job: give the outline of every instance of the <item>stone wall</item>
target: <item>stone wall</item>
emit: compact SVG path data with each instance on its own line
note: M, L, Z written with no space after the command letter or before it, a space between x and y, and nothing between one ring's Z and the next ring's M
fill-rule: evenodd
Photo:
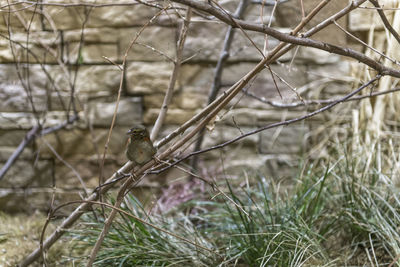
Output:
M56 202L77 198L82 188L77 176L81 177L88 187L96 186L99 173L99 162L102 156L114 110L121 76L120 70L108 61L121 64L127 47L136 34L160 10L138 4L97 7L44 5L24 9L19 5L12 6L18 12L0 14L0 139L0 166L4 164L32 126L39 120L44 127L55 126L67 119L66 111L70 103L71 84L75 91L75 102L80 119L62 130L37 138L28 146L0 184L0 210L30 210L48 205L55 185ZM127 129L134 124L143 123L151 128L157 117L174 66L166 57L175 57L180 21L172 9L156 18L152 24L145 28L129 53L117 118L106 157L104 171L105 178L126 162L124 154ZM251 136L232 146L205 154L201 158L201 166L212 172L221 170L223 165L227 171L240 176L248 169L256 169L261 173L278 177L291 175L303 152L309 151L320 138L319 133L327 131L325 122L335 115L323 114L305 122L270 130ZM279 96L269 71L265 70L245 89L265 99L287 103L299 100L293 88L305 99L322 99L349 92L350 64L338 56L307 48L301 48L285 55L271 67L283 80L276 79L283 100ZM205 104L213 79L213 71L219 57L227 25L210 23L196 14L190 26L184 49L184 58L191 58L182 65L161 138L197 113ZM300 116L316 107L302 107L291 109L275 108L242 94L236 97L220 117L213 131L206 133L204 147L219 143L266 124ZM244 35L237 31L232 45L231 56L222 75L223 91L249 71L262 57ZM272 26L288 31L301 20L301 13L296 0L279 5ZM346 35L336 27L331 27L315 38L341 45L346 45ZM344 7L347 1L334 1L312 21L311 26ZM251 5L246 12L246 20L260 21L260 5ZM247 33L261 49L264 44L264 36L251 32ZM319 0L305 1L305 10L310 10ZM228 10L235 10L237 1L225 1ZM264 20L269 21L272 7L264 9ZM96 1L96 4L124 3L120 1ZM270 49L279 43L270 37L268 44ZM341 121L348 121L350 115L343 114ZM338 22L346 28L347 19ZM35 113L27 95L32 97ZM83 39L83 46L79 54L79 46ZM12 47L8 39L11 32ZM51 3L66 3L60 0Z

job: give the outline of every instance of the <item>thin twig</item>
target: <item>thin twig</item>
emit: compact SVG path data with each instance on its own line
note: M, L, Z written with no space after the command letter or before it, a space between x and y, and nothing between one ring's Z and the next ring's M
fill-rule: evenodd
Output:
M124 74L126 67L126 62L129 52L142 32L159 16L165 11L161 10L154 15L150 20L146 22L136 34L134 38L133 38L125 52L122 65L122 69L125 70L121 72L120 84L115 108L108 136L103 155L101 167L100 171L99 186L103 183L103 168L106 154L108 147L109 142L111 138L112 129L113 129L116 119L120 97L121 96ZM95 245L92 249L87 265L89 267L91 267L96 257L98 251L105 236L108 232L109 227L110 227L114 217L115 217L115 210L112 210L110 214L107 218L105 222L103 230L100 235ZM118 208L121 203L123 199L123 195L120 190L115 205ZM100 197L101 195L101 189L100 192ZM123 194L125 191L123 189Z
M154 141L157 137L160 131L166 117L168 111L168 107L172 99L173 93L180 68L181 64L184 45L186 38L188 29L192 14L192 9L188 7L186 14L185 19L184 17L182 28L180 32L176 54L176 58L174 62L174 66L167 90L158 116L151 132L150 139Z
M70 169L72 170L72 171L75 175L82 186L83 190L84 189L86 197L88 197L90 193L78 171L69 163L59 155L55 149L53 147L46 139L42 138L42 140L52 152L56 157L61 162Z
M400 65L398 61L394 59L391 58L373 47L369 45L360 39L349 32L341 26L335 21L334 20L334 24L341 30L349 36L351 37L366 47L375 52L381 56L387 59L393 63L397 65Z
M380 3L376 0L369 0L377 9L377 11L381 19L385 26L392 34L395 38L400 45L400 36L394 29L391 25L379 4Z
M233 41L235 31L232 26L228 26L227 32L226 32L224 40L223 47L221 52L216 66L214 70L214 76L212 85L209 92L208 100L207 105L213 102L216 98L221 87L222 81L222 77L223 69L227 60L229 59L230 55L230 51L231 45ZM248 4L248 0L241 0L238 5L234 15L235 18L241 18L245 11ZM204 137L204 129L202 129L196 142L194 150L196 151L201 149ZM192 157L190 164L192 169L195 170L197 169L198 157Z
M5 175L11 167L21 154L25 148L27 146L33 141L36 136L43 136L52 133L61 129L71 124L80 118L76 114L76 116L71 117L65 121L55 126L43 129L39 132L40 128L37 125L32 128L25 136L17 148L13 153L7 160L7 161L0 171L0 182L5 176Z
M5 175L10 168L19 157L24 150L26 146L30 144L30 143L35 137L35 136L40 129L40 127L36 125L25 135L25 136L17 148L13 153L7 160L7 161L0 171L0 182L5 176Z
M264 126L257 129L241 135L235 138L225 142L221 144L216 145L203 150L197 151L190 153L182 158L172 163L168 166L162 169L151 172L155 174L159 174L163 172L181 162L195 155L201 154L207 152L227 146L240 140L251 135L253 135L262 131L280 126L285 126L307 119L325 111L330 109L340 103L346 102L350 98L358 93L382 77L381 75L377 75L377 76L350 93L343 97L319 109L307 114L297 118L292 119L270 124Z
M305 36L305 34L299 37L284 33L269 27L255 23L246 22L242 20L234 19L218 9L208 5L204 2L189 0L172 0L172 1L190 6L206 12L215 16L222 21L235 27L239 26L244 30L249 30L268 34L282 42L309 47L315 48L332 53L352 58L357 60L374 69L379 73L383 75L387 75L400 78L400 70L388 67L382 64L360 52L354 50L350 48L345 48L324 42L311 39ZM354 9L357 5L367 1L365 0L358 0L351 3L349 7L350 10ZM320 25L318 25L309 31L316 29ZM325 0L325 2L329 2L329 0ZM333 23L330 20L329 23Z
M300 106L315 105L329 104L334 102L338 100L336 99L316 100L305 100L300 102L288 103L284 103L272 101L268 100L263 97L256 96L256 95L252 93L245 90L241 91L246 95L255 99L256 99L261 102L277 108L295 108ZM400 88L392 88L394 89L384 91L374 92L367 95L356 96L348 99L343 102L345 102L362 100L363 99L372 97L391 93L400 91Z
M165 233L176 238L194 246L202 249L217 255L219 256L220 255L213 250L200 245L190 240L180 236L176 234L161 228L128 212L114 206L110 204L102 202L85 200L78 200L76 201L71 201L60 205L55 208L51 211L51 216L48 217L48 219L45 224L46 226L43 230L41 236L43 237L48 224L49 224L50 218L54 215L56 211L66 206L68 206L74 204L79 204L84 203L92 205L102 205L117 211L125 215L133 218L138 221L151 227L157 230Z
M286 46L282 43L275 47L274 49L267 58L261 61L247 74L232 87L226 91L212 103L206 107L200 112L177 129L156 144L160 147L171 141L171 140L185 131L191 126L200 121L205 115L214 110L217 112L227 104L243 87L248 82L260 71L262 70L264 65L289 51L293 47L290 45ZM67 228L71 227L92 204L87 203L83 203L73 211L45 241L43 244L43 249L46 249L53 245L65 232ZM326 20L316 26L311 30L307 32L307 37L312 35L331 24L331 19L337 19L347 14L361 4L367 0L361 0L352 3ZM164 152L157 156L159 159L164 159L193 137L200 130L196 128L176 143ZM26 266L31 263L39 257L41 252L41 248L38 248L25 258L21 265L22 266ZM111 181L117 177L117 173L123 173L131 170L133 166L132 162L128 162L109 178L106 182ZM111 185L103 187L94 193L86 200L92 201L97 199L99 194L106 192L113 186ZM156 162L152 160L139 169L137 173L142 173L152 166ZM207 120L203 120L198 127L204 127L203 123L207 123L210 118L207 118Z

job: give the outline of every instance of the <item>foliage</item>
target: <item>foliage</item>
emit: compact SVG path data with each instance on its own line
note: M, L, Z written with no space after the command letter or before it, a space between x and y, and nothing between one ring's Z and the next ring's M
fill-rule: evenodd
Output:
M96 260L97 266L189 266L233 266L237 265L256 266L335 266L344 264L363 265L389 264L400 252L400 208L399 193L391 177L377 170L373 163L379 160L360 154L337 153L337 159L328 166L323 159L308 166L308 171L300 176L293 187L282 190L280 184L260 175L252 186L236 189L227 181L225 188L230 199L219 195L211 201L191 201L162 214L147 215L138 201L131 195L127 197L124 209L138 217L145 219L161 228L197 243L198 245L214 250L215 254L182 241L160 230L124 215L114 222L111 230L104 242ZM103 222L96 223L92 217L86 216L83 230L74 232L73 236L82 241L76 243L76 248L92 247L102 228Z

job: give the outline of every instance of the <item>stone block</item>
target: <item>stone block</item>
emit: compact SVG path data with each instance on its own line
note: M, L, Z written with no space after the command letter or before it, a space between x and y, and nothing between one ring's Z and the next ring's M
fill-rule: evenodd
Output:
M191 92L187 92L183 91L176 95L176 96L174 100L178 107L185 110L190 110L199 109L206 105L207 103L208 96L203 94Z
M48 63L56 63L61 54L60 37L58 33L54 34L53 32L30 32L28 46L26 43L28 38L26 33L22 32L16 32L12 34L12 51L11 49L9 40L3 38L0 41L0 62L18 62L41 63L45 64ZM8 36L8 32L3 32L4 35Z
M213 65L211 64L206 65L206 66L198 64L185 64L181 66L180 71L178 75L177 85L176 86L183 89L184 91L188 91L202 94L207 95L212 85L213 75Z
M175 60L177 36L176 29L171 27L149 26L143 30L135 43L128 53L128 60L141 61L164 61L169 62L169 59L161 55L157 51L165 54L169 57ZM141 27L132 27L128 29L118 29L119 36L118 36L120 51L120 60L123 60L124 53L141 29Z
M168 112L164 123L167 124L181 124L185 122L194 116L197 112L194 110L171 109L168 109ZM143 121L146 124L154 124L158 116L160 110L158 109L149 109L144 112Z
M349 62L344 60L340 62L333 64L329 64L321 66L316 66L310 65L307 74L307 78L310 82L308 88L303 95L304 98L311 99L316 99L337 98L342 95L349 93L353 89L351 83L355 81L350 72L350 66Z
M15 65L0 64L0 80L3 80L0 84L0 111L32 111L32 107L26 92L20 81ZM26 66L21 66L19 70L22 77L26 77L29 72L29 83L35 107L39 110L42 110L42 106L35 101L46 96L46 76L45 74L38 65L30 65L29 68ZM27 84L26 79L24 79L24 83Z
M307 142L307 135L305 134L309 132L309 127L305 124L301 125L297 124L296 125L282 126L276 128L265 130L260 133L260 152L263 154L297 154L304 150L305 150Z
M79 189L83 189L81 180L87 189L92 189L98 186L100 173L99 173L102 155L98 155L91 157L86 157L82 155L77 155L76 157L70 158L67 161L70 166L66 166L63 162L57 161L54 173L57 187L67 190ZM126 159L118 165L115 159L115 154L111 158L108 154L104 163L103 172L103 176L106 180L109 177L128 160L125 157L124 149L121 149L118 156L122 159Z
M120 100L117 114L117 118L115 124L117 126L123 126L130 127L135 124L141 123L142 119L142 99L139 97L131 97L127 98L124 98ZM101 102L97 99L88 103L88 108L87 112L89 121L93 126L102 127L110 127L115 110L116 102Z
M28 89L27 74L29 72L29 93L32 97L34 108L37 111L42 112L50 110L65 110L68 106L70 99L70 86L68 81L70 72L65 73L59 66L46 65L42 66L35 64L20 66L19 70L25 84L25 88L22 85L15 65L4 64L0 64L0 79L5 82L0 83L0 112L32 112L33 108L27 92L24 88ZM82 110L82 106L80 102L76 101L78 111ZM85 95L79 95L80 101L85 99Z
M299 24L302 18L302 7L298 3L291 1L286 1L288 2L278 4L276 11L276 24L281 27L288 27L293 28ZM319 32L313 35L313 39L338 45L346 45L346 34L334 25L330 25ZM348 5L348 1L334 1L329 3L317 13L310 22L306 24L305 31L315 26L322 21L328 18ZM303 2L305 14L309 14L320 2L319 0L311 0ZM342 18L336 22L346 29L346 18ZM353 10L350 14L354 12Z
M128 93L133 94L145 94L165 92L168 88L170 77L172 73L173 67L173 63L157 62L150 63L148 62L132 62L128 64L126 76L127 74L127 87Z
M56 188L54 191L51 187L42 187L40 188L12 189L4 188L0 188L0 210L5 212L14 213L18 212L27 214L31 214L32 211L39 210L43 212L48 212L51 205L56 206L71 201L81 200L80 192L81 194L83 190L65 190ZM72 207L66 207L66 210L72 211ZM53 196L55 196L53 203Z
M3 151L3 147L9 148L12 147L16 147L21 143L25 136L27 132L22 130L0 130L0 151ZM0 157L0 161L2 158L3 157Z
M40 186L52 188L52 162L47 160L40 160L33 163L31 161L17 160L11 167L6 174L2 180L1 188L24 188L29 186L38 187ZM1 168L4 164L4 162L0 163Z
M16 130L27 129L25 130L31 129L32 125L36 122L32 113L14 112L2 112L0 118L0 129L5 130Z
M174 94L172 98L171 102L168 108L176 109L178 108L186 110L190 110L202 108L206 103L207 99L207 95L191 92L179 91ZM161 108L164 98L165 94L152 94L150 95L146 95L143 97L144 101L144 108Z
M159 93L156 93L152 94L148 94L143 96L143 105L146 109L153 108L160 108L162 105L165 94ZM174 95L172 99L172 103L170 103L169 108L177 108L176 104L174 103L175 95Z
M205 148L224 143L235 138L239 136L243 133L246 133L255 129L254 127L240 127L240 130L234 126L226 125L218 123L214 129L205 131L204 139L203 144L203 148ZM228 151L229 151L234 147L240 147L240 150L244 149L244 147L250 148L249 154L253 153L257 153L257 146L259 138L258 134L254 134L256 135L251 135L229 146ZM239 156L233 149L232 152L232 156L234 155ZM244 155L244 151L237 151L240 155Z
M372 29L372 27L377 30L384 30L384 25L379 15L375 9L358 8L349 13L349 21L348 26L351 31L368 31ZM396 10L390 10L390 8L398 8L398 0L380 0L379 2L380 6L384 6L388 10L385 10L385 14L389 21L392 21L395 11ZM361 5L363 7L375 7L368 1Z
M120 32L126 30L122 28L101 27L99 28L86 28L83 30L84 40L87 43L115 43L119 40ZM65 43L79 43L81 39L82 29L75 29L71 30L67 30L63 31L63 39Z
M235 122L239 127L246 126L263 126L268 124L290 119L296 118L306 114L306 111L294 110L281 110L272 108L259 110L248 108L238 108L236 109L232 109L221 118L221 122L225 124L231 125L235 125Z
M92 133L89 132L91 131L74 128L75 129L62 130L36 139L35 142L38 148L40 156L46 158L55 158L54 154L47 145L46 142L62 157L67 159L74 158L84 155L89 158L93 155L96 155L97 151L102 155L108 134L108 129L94 129ZM108 147L108 156L113 155L117 155L124 152L127 138L126 133L128 127L114 127ZM42 139L45 139L45 143Z
M29 3L20 3L17 5L12 5L17 1L10 1L10 6L8 7L6 6L7 2L1 2L2 7L2 11L0 17L0 31L7 32L7 25L10 25L11 31L24 31L29 27L31 31L38 31L42 30L41 17L39 13L39 8L34 6ZM9 9L12 12L8 12Z
M63 57L65 62L67 62L70 64L76 64L77 59L80 64L84 63L89 64L95 64L93 63L101 64L109 64L109 61L103 58L106 57L113 62L118 62L119 59L118 46L117 42L104 44L103 43L91 44L84 44L82 47L81 52L78 60L79 43L75 42L76 43L69 43L65 45L65 53Z
M80 94L88 94L91 96L96 96L111 95L118 91L120 85L121 75L121 71L115 66L111 65L107 66L99 65L95 65L91 66L81 66L78 72L78 77L76 83L76 91Z
M56 0L52 3L59 3L64 6L45 5L43 12L46 13L44 24L46 29L50 30L54 27L60 30L81 29L87 13L89 17L85 25L88 28L115 27L126 27L142 25L149 21L155 14L159 12L159 9L147 6L134 2L127 3L126 1L105 0L92 2L96 7L91 8L80 6L68 6L68 4L81 3L78 1L71 1L67 4L62 0ZM157 21L166 21L167 19L165 14L162 14Z
M18 132L11 132L12 135L12 133L17 134L18 137L21 137L21 139L15 138L12 139L10 143L8 139L7 141L7 133L5 134L1 134L0 139L1 143L9 143L13 145L14 146L5 146L1 145L0 148L0 162L1 162L5 163L12 154L16 151L17 147L19 144L23 139L25 135L23 135ZM32 160L32 155L33 157L31 146L27 146L19 156L18 159L21 160Z
M107 62L100 56L106 56L114 61L122 61L126 50L129 48L131 42L142 29L140 27L118 28L102 27L100 28L86 28L84 31L84 38L85 44L83 47L81 55L83 62ZM142 61L168 61L168 58L161 55L157 51L165 54L169 57L175 59L176 29L172 27L148 26L140 35L128 53L128 60ZM77 53L81 36L81 30L69 30L64 33L64 40L68 49L68 55L64 55L70 62L74 62L77 57Z
M310 64L331 64L338 63L341 61L342 57L339 55L331 53L318 49L310 47L300 47L296 56L296 60Z
M298 88L307 83L306 68L304 65L294 65L290 68L286 65L271 65L271 69L277 74L274 75L275 83L269 70L265 69L260 72L245 88L251 92L272 100L281 99L278 92L279 90L284 100L287 101L298 98L292 88ZM187 91L208 95L213 82L214 72L213 66L187 65L183 65L181 71L178 82L180 87ZM255 67L255 63L239 63L237 64L230 64L225 67L222 76L222 84L225 87L220 89L220 93L227 89L225 86L229 86L234 84ZM236 103L234 100L230 103Z
M187 39L185 44L184 57L188 58L194 56L190 61L217 61L220 56L221 51L223 47L223 42L228 25L223 24L200 22L196 22L191 25L189 29ZM259 51L263 51L265 39L265 35L257 32L246 32L247 36L243 34L240 30L236 29L230 52L230 56L229 61L252 61L256 62L262 59L263 57ZM269 37L267 51L271 50L279 43L276 39ZM281 60L287 60L291 58L291 52L290 52L281 57Z

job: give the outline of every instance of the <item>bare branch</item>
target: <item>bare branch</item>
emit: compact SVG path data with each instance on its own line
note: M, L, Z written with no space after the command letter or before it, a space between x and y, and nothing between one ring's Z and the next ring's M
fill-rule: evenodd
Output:
M221 87L222 79L222 75L223 69L227 60L229 59L230 55L230 50L231 46L234 36L235 31L232 26L228 26L227 33L226 31L222 50L219 57L217 64L214 70L214 76L212 85L210 89L207 103L208 105L214 101L217 96L219 91ZM241 0L238 5L234 15L235 18L241 18L246 9L248 5L248 0ZM200 150L203 142L204 136L204 130L203 128L199 134L200 135L196 142L194 150ZM193 170L197 170L197 157L193 157L190 164Z
M120 84L118 92L117 101L108 135L103 155L100 171L99 186L103 183L103 172L105 157L113 128L115 123L117 114L119 102L122 90L124 71L121 72ZM103 230L100 235L95 245L92 250L88 261L87 266L92 266L98 251L102 243L115 216L116 211L114 209L107 218L105 222ZM161 10L156 14L146 23L141 28L137 33L126 50L125 53L122 65L122 69L125 70L128 53L131 49L140 35L154 19L156 19L165 10ZM129 187L131 180L128 180L122 187L124 190L121 189L118 195L115 207L119 207L123 200L125 191L128 187L125 188L124 185L128 184ZM101 190L99 196L101 199Z
M30 143L35 137L35 136L40 129L40 127L36 125L28 132L22 141L17 148L13 153L7 160L7 161L0 171L0 180L4 178L7 172L14 163L19 157L24 150L26 146L30 144Z
M268 100L263 97L256 96L256 95L246 90L242 90L244 94L255 99L256 99L261 102L277 108L295 108L301 106L316 105L329 104L334 102L338 100L336 99L316 100L304 100L300 102L288 103L275 102L275 101ZM394 89L376 92L367 95L363 95L350 98L345 100L344 102L354 101L358 101L363 99L368 98L375 96L387 94L400 91L400 88L394 88Z
M184 45L186 38L188 29L192 14L192 9L188 8L186 13L186 17L183 19L183 23L181 31L179 37L178 44L176 52L176 58L174 62L174 66L167 90L158 116L151 133L150 139L154 141L157 137L161 129L163 123L167 114L168 109L168 105L169 105L172 99L173 93L180 68L181 64Z
M55 126L46 128L41 130L39 134L40 127L36 125L27 133L17 148L13 153L8 159L4 166L1 168L0 173L0 182L4 177L5 175L14 163L18 158L25 148L27 146L32 142L37 135L42 136L46 135L53 132L57 131L71 124L80 118L76 115L74 115L62 123L59 124Z
M252 70L214 101L200 112L158 143L158 147L164 145L180 134L187 130L191 126L197 123L196 127L166 150L156 156L162 160L164 159L179 149L198 133L219 111L227 105L237 93L241 91L248 82L268 64L291 49L295 45L286 45L282 42L272 51L268 57L260 61ZM306 38L295 37L287 34L284 34L264 26L235 20L238 24L242 23L243 29L255 30L269 34L274 37L278 36L281 41L295 44L304 45L311 43L311 46L317 44L329 50L334 46ZM49 236L43 244L43 249L49 248L56 240L62 236L66 229L70 227L91 205L90 203L83 203L63 221L56 231ZM353 1L348 7L347 7L330 18L321 23L302 36L308 37L332 23L331 18L337 19L348 13L366 0ZM112 181L117 178L117 173L130 171L133 167L131 162L128 162L108 179L106 183ZM107 191L112 186L111 184L100 188L91 195L87 200L92 201L98 198L98 195ZM155 160L151 160L134 173L137 177L142 174L156 163ZM40 254L41 248L38 248L30 255L24 261L25 266L35 260ZM120 194L134 182L129 179L121 186ZM378 69L383 74L391 74L392 69L387 69L380 65ZM193 4L202 6L203 2L188 1ZM212 12L220 12L219 10L205 5L207 8L211 8ZM174 2L182 2L188 0L180 0ZM214 15L201 9L199 10Z
M205 2L201 2L190 0L172 0L175 2L187 5L198 9L213 15L222 21L234 27L240 26L243 30L250 30L265 33L283 42L302 46L315 48L332 53L352 58L357 60L365 64L374 69L383 75L387 75L400 78L400 71L392 68L390 68L361 53L349 48L344 48L331 44L306 38L306 34L302 35L305 37L298 37L280 32L272 28L263 25L247 22L242 20L234 19L218 9L206 4ZM358 5L366 1L367 0L357 0L359 1L354 1L349 5L350 9L349 11L353 9ZM317 29L318 25L311 30ZM329 20L329 24L333 22Z
M343 97L319 109L300 117L275 123L269 124L265 126L241 135L233 139L218 145L213 146L209 148L202 150L193 152L176 161L172 163L167 167L160 170L154 171L151 173L158 174L170 168L192 156L200 154L224 147L236 142L244 138L262 131L280 126L285 126L307 119L325 111L330 109L338 104L345 102L350 98L358 93L382 77L381 75L378 75L372 79L355 90Z
M377 9L377 11L380 17L386 28L390 31L400 45L400 36L394 29L391 25L379 4L380 3L376 0L369 0Z

